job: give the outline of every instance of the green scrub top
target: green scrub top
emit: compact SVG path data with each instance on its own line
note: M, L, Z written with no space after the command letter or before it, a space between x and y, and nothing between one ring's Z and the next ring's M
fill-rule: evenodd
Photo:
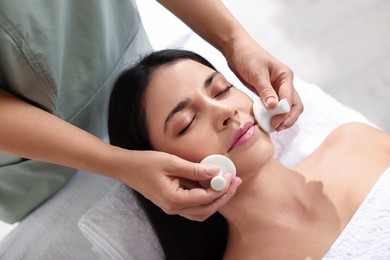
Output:
M142 25L135 2L131 0L1 0L0 4L0 87L34 105L99 137L106 135L106 111L111 87L116 77L123 68L130 65L151 48ZM4 154L0 154L0 219L11 224L20 220L55 193L72 177L77 170Z

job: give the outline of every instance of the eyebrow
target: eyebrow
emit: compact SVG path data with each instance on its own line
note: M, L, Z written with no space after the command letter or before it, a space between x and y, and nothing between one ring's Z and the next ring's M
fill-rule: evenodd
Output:
M192 100L190 98L186 98L186 99L179 102L171 111L167 117L164 124L164 131L165 133L168 125L172 120L175 115L179 112L183 110L190 104ZM214 78L221 73L217 71L215 71L206 78L203 85L206 90L212 83Z

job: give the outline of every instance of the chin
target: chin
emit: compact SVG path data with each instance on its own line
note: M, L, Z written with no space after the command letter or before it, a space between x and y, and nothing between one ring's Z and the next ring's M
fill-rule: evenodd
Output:
M262 146L251 147L251 149L239 150L235 151L235 153L231 153L229 157L233 162L236 167L238 177L246 177L246 175L250 175L258 173L269 161L273 159L274 155L274 148L270 140L269 142L263 142Z

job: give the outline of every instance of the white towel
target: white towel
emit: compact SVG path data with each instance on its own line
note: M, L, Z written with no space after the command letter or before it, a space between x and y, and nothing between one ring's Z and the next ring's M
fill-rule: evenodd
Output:
M92 244L94 250L101 259L113 259L117 260L132 259L146 259L150 260L157 259L163 259L163 252L156 235L144 212L142 207L136 198L132 190L123 184L119 184L91 209L81 217L78 223L79 228Z
M334 243L323 259L390 259L390 168L388 168L377 182L339 237Z

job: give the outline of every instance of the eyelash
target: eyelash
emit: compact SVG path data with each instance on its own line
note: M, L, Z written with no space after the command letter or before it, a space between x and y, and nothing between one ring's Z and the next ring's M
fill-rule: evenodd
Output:
M190 127L194 120L195 120L196 116L195 114L194 116L190 122L188 122L190 123L186 125L178 134L180 136L184 135Z
M223 90L213 97L215 98L226 93L233 87L234 87L233 84L228 85L224 90Z
M177 134L180 136L184 135L188 130L195 119L196 117L196 115L194 115L194 116L190 122ZM234 88L233 84L228 85L224 90L223 90L213 97L216 98L221 95L223 95L229 91L233 86Z

